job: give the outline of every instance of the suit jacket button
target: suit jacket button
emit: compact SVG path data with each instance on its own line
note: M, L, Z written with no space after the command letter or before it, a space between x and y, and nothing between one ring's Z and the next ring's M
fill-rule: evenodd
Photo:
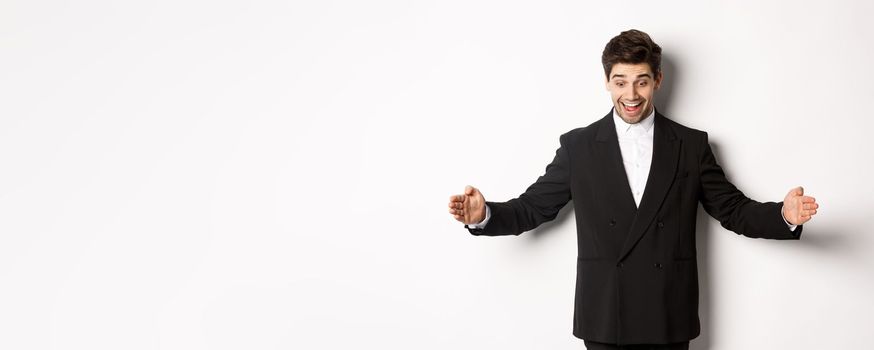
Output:
M618 264L617 262L617 267L621 267L620 268L624 266L625 265L621 262L619 262Z
M610 225L610 226L614 226L616 223L616 221L612 219L611 218Z
M659 269L663 267L661 263L656 263L655 262L654 267L659 268Z
M658 224L657 224L659 228L660 228L664 227L664 223L660 221L659 220Z

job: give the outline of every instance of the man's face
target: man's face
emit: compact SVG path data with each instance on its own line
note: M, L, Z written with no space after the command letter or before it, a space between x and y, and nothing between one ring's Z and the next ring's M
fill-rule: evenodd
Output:
M648 63L630 64L618 63L613 65L609 76L606 82L607 89L611 94L615 109L620 117L627 123L631 124L638 123L652 112L653 108L654 93L658 89L662 79L661 72L655 77Z

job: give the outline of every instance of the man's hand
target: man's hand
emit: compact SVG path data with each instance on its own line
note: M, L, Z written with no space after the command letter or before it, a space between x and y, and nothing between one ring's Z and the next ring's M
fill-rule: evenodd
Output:
M465 224L474 224L479 223L485 219L485 199L479 190L469 185L465 187L464 194L450 196L449 207L449 213L453 215L455 219Z
M818 206L814 197L806 196L803 195L803 189L801 186L791 189L784 199L783 204L783 217L791 224L796 225L800 225L808 221L816 214Z

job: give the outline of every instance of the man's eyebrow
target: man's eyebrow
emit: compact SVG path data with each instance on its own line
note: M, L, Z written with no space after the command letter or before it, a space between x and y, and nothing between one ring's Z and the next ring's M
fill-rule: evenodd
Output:
M647 77L652 78L652 75L648 73L643 73L645 74L640 74L636 77L638 78L640 78ZM615 74L609 79L618 78L624 78L627 77L623 74Z

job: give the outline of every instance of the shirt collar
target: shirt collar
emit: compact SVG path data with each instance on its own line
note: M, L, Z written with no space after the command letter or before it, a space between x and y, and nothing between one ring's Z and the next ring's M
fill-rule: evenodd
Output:
M615 127L616 127L617 135L624 135L633 127L642 127L644 130L644 132L650 132L653 125L654 125L654 121L655 107L653 110L647 117L643 119L639 122L635 124L628 124L618 116L618 114L614 107L613 112L613 116Z

